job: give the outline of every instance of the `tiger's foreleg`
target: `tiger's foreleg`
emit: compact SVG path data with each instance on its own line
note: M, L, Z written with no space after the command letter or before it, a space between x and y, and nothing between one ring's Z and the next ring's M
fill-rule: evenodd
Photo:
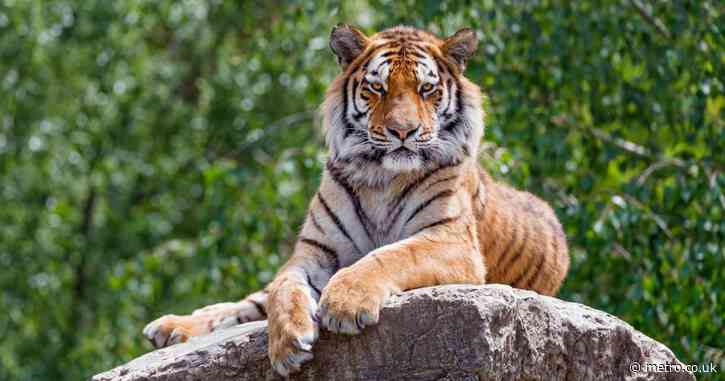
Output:
M217 329L223 328L252 321L262 320L266 319L267 291L258 291L249 295L241 301L214 304L193 311L191 315L165 315L146 325L142 333L152 344L155 348L159 348L186 341L191 337L207 334Z
M453 221L426 228L406 239L384 246L373 251L353 265L342 269L333 276L322 292L319 315L321 324L330 331L349 334L358 334L365 326L377 324L380 309L389 295L410 289L445 284L481 284L485 282L485 265L478 249L478 243L474 225L469 219L458 218Z
M330 249L324 244L315 240L302 238L297 244L293 255L278 273L275 279L267 288L269 298L267 311L269 339L268 352L272 366L280 374L285 376L300 370L300 365L314 358L311 351L313 343L318 339L319 328L317 317L318 303L321 291L332 275L336 267L329 253Z

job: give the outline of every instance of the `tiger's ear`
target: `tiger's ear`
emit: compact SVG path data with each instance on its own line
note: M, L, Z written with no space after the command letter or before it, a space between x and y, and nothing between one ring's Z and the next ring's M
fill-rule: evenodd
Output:
M347 24L338 24L331 30L329 46L337 57L339 63L344 69L348 65L359 55L363 52L369 41L363 32Z
M477 38L474 30L467 28L462 28L453 35L445 39L441 49L443 53L448 59L457 64L462 73L465 69L467 60L476 52L477 46Z

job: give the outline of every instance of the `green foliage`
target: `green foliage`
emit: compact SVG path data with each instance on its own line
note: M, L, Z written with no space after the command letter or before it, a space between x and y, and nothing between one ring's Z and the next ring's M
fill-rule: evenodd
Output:
M204 304L240 298L268 282L289 251L319 177L325 153L314 113L338 68L326 45L329 29L340 20L359 25L369 32L404 22L446 35L465 25L477 29L481 41L478 55L469 65L468 76L487 92L488 127L481 161L498 177L542 196L554 205L569 238L574 263L560 297L608 311L671 347L684 362L725 364L723 325L725 306L724 240L725 64L725 13L721 2L701 0L663 2L629 1L382 1L336 3L166 0L32 2L6 0L0 4L0 266L0 379L80 379L151 350L139 333L145 323L163 313L186 313Z

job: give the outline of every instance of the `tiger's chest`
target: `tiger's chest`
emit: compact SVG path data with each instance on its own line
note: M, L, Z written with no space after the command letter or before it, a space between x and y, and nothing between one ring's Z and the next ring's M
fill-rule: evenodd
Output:
M363 219L367 220L368 229L371 244L370 251L389 244L408 238L405 231L405 226L407 222L409 205L417 201L416 195L410 195L402 199L399 189L394 189L375 191L360 196L360 204L364 213Z
M443 167L424 174L414 174L406 177L400 176L382 186L375 187L362 185L356 187L345 182L342 176L335 177L336 173L332 172L322 181L321 194L328 200L326 214L331 214L335 227L334 231L341 231L338 237L340 245L348 245L343 251L350 253L349 263L353 263L361 257L381 247L409 238L429 226L434 226L442 220L448 220L460 217L469 205L461 195L462 183L457 179L461 177L457 166Z
M391 192L377 192L369 195L361 200L369 222L371 229L372 240L374 245L373 249L380 247L399 240L406 237L399 237L399 233L394 230L395 199Z

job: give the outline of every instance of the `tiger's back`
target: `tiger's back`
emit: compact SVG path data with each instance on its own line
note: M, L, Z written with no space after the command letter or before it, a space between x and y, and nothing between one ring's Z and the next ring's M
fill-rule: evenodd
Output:
M566 238L562 228L554 212L548 204L530 193L516 190L507 185L495 181L484 171L480 169L479 176L480 180L485 186L486 191L481 200L475 204L478 235L482 254L485 258L487 269L487 283L498 283L507 284L517 288L529 289L545 295L555 295L562 283L569 268L569 256Z

